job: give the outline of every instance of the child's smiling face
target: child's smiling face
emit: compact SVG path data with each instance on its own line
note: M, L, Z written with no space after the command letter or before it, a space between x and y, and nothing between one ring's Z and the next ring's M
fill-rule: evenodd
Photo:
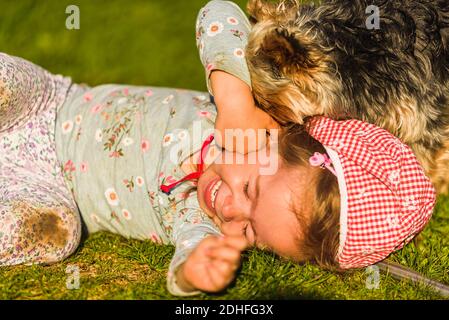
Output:
M298 241L301 236L300 226L295 212L308 210L311 204L307 199L314 199L310 193L312 188L306 188L310 185L307 168L297 168L293 169L283 166L277 152L270 153L269 149L264 149L258 152L264 152L271 159L279 162L277 170L271 174L263 175L260 170L263 166L255 154L241 155L236 153L222 152L216 157L222 161L216 161L208 167L198 182L198 198L201 207L217 224L224 234L245 234L251 245L272 250L279 255L296 260L300 259L298 248Z

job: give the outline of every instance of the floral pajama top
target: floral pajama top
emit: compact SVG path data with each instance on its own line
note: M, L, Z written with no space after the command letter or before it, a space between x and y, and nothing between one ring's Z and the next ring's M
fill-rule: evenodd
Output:
M186 193L193 186L192 182L182 184L167 195L160 191L161 184L169 184L185 176L180 166L182 162L200 149L204 140L213 132L216 109L207 93L187 90L110 84L93 87L72 84L64 102L57 109L55 132L56 153L58 158L56 164L66 183L66 190L75 201L89 233L103 230L113 232L130 238L149 239L162 244L174 244L177 248L171 262L167 282L169 291L176 295L188 295L176 285L175 272L199 242L206 236L220 233L219 229L201 210L198 203L196 192ZM244 57L246 38L250 25L246 17L239 7L232 2L215 0L208 3L199 13L196 28L197 45L208 77L212 70L221 69L237 76L250 85L250 80ZM61 189L60 184L54 187Z

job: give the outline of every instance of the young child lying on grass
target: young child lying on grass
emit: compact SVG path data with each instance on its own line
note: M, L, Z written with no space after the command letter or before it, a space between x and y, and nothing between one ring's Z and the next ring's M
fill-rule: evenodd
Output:
M92 87L78 85L63 77L54 75L22 59L0 53L0 265L45 264L61 261L74 252L79 245L82 229L89 233L105 230L135 239L149 239L162 244L173 244L177 247L168 272L167 284L171 294L182 295L220 291L232 282L240 262L240 253L249 246L265 248L294 261L313 261L323 266L342 269L366 266L383 259L408 241L424 227L434 207L435 192L409 148L385 131L360 121L333 121L324 117L311 118L304 127L293 124L281 130L280 138L276 140L277 125L254 105L243 52L249 25L242 11L233 3L213 0L200 11L197 27L197 40L208 77L208 86L215 99L216 108L205 93L164 88L111 85ZM250 138L243 144L223 134L224 129L273 129L270 140L261 136L252 148Z

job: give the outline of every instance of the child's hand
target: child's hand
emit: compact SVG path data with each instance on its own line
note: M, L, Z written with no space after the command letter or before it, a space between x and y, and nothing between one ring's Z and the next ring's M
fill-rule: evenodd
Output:
M215 124L216 133L215 140L217 144L231 152L235 151L244 154L258 150L267 145L267 137L266 130L278 128L278 124L266 113L262 110L256 107L250 88L246 83L234 76L220 70L212 71L211 78L211 82L214 98L218 113ZM251 130L252 134L244 134L238 137L239 132L243 134L247 130Z
M230 107L227 111L219 112L216 119L215 128L218 132L215 136L217 145L231 152L238 152L242 154L245 154L256 151L267 145L267 130L277 128L276 123L272 120L270 116L260 109L255 106L251 107L243 107L240 105L240 109L234 108L234 113ZM248 134L245 134L245 130Z
M183 290L188 291L200 290L207 292L218 292L224 289L232 282L235 277L235 273L240 264L241 252L248 246L245 236L231 237L219 237L211 236L202 240L180 268L177 274L177 280L178 284Z

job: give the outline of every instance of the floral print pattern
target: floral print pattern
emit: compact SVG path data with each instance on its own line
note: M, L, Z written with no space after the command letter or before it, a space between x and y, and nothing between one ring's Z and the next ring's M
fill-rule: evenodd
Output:
M51 105L54 106L62 103L61 101L67 93L71 84L70 78L66 78L58 75L54 75L30 62L18 57L11 56L0 52L0 134L15 127L21 127L30 119L39 114Z
M152 239L155 243L172 244L178 246L179 238L189 239L192 246L204 236L203 232L208 229L207 234L219 232L214 223L200 211L196 192L186 193L195 183L180 184L169 196L160 191L160 185L173 183L185 175L180 166L183 160L200 149L208 130L213 130L216 113L215 107L204 92L150 87L152 88L115 85L106 85L92 88L79 89L60 109L56 123L57 153L62 164L62 172L77 204L89 233L102 230L117 233L127 237L138 239ZM192 133L196 123L201 125L201 134L198 138ZM191 232L198 226L206 228L193 237ZM73 123L72 131L66 132L66 123ZM184 260L187 251L180 251ZM176 155L176 159L172 160L172 154Z
M213 22L207 27L207 35L210 37L214 37L219 34L222 33L224 28L223 24L217 21Z
M57 108L61 106L70 90L70 79L54 76L25 60L0 53L0 146L0 266L9 265L57 262L70 255L78 246L81 233L81 224L78 210L64 179L64 175L70 176L74 169L70 161L64 166L59 163L56 152L55 139L55 123Z
M174 226L178 217L176 212L183 209L187 198L182 189L190 186L180 187L178 192L166 195L159 191L160 184L169 184L181 178L184 174L180 168L180 162L171 160L169 156L173 148L183 145L181 159L196 149L200 150L203 138L190 139L194 122L201 122L204 129L213 129L213 121L216 113L215 107L203 92L158 88L149 88L113 85L82 89L61 107L57 120L58 154L63 165L62 171L85 220L89 232L105 230L140 239L148 239L150 233L157 233L163 243L175 243ZM151 212L155 213L152 219L141 220ZM82 129L80 134L75 128ZM72 130L66 130L73 124ZM190 195L195 198L195 191Z
M237 19L234 17L229 17L226 19L228 24L233 25L238 25L239 23L238 19Z
M249 32L251 27L249 22L242 10L234 3L226 1L212 1L200 11L197 19L196 34L196 41L202 63L205 68L206 73L208 90L212 94L209 78L210 74L213 70L223 70L238 77L251 86L250 75L246 62L244 49L247 45Z
M139 239L150 239L157 244L176 244L176 251L171 263L167 281L169 290L174 294L187 295L176 286L175 270L205 236L220 233L215 224L200 210L195 192L187 192L196 183L182 184L169 195L160 192L160 184L176 181L185 175L180 168L181 161L201 148L204 137L192 136L193 124L199 121L206 136L212 130L216 110L204 92L158 88L111 85L94 87L72 84L69 78L55 76L25 60L0 54L0 265L59 261L72 253L79 244L81 229L80 212L89 232L104 230ZM216 68L225 70L250 84L249 75L243 60L234 53L245 47L249 24L244 14L235 4L225 1L211 1L199 14L196 33L202 59L209 72ZM61 232L43 237L45 233L41 227L49 221L59 227ZM25 217L36 217L46 223L30 223L28 230L22 228ZM13 202L18 197L26 202ZM30 247L31 238L37 245ZM173 160L173 149L177 158Z

